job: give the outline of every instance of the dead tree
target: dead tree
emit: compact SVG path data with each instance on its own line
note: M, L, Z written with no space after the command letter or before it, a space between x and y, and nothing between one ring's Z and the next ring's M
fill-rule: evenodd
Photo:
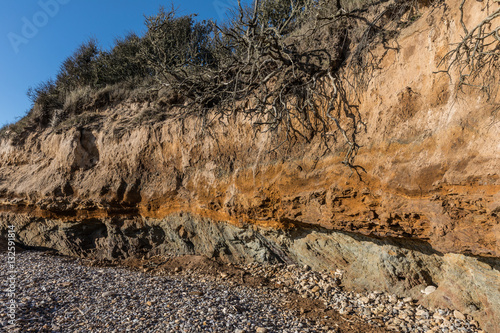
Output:
M303 0L255 0L252 8L244 8L239 0L237 15L232 23L225 27L214 26L210 63L158 67L164 84L181 93L186 99L182 105L184 111L179 117L194 113L202 117L204 127L214 120L236 115L243 115L252 121L255 127L260 131L277 133L281 141L276 143L276 148L302 140L308 142L319 136L327 149L338 139L345 141L346 153L343 163L355 170L354 159L359 148L356 138L362 124L356 103L347 90L355 90L344 73L344 67L351 58L362 64L365 52L377 35L389 21L397 19L411 7L401 0L394 1L378 16L373 21L364 17L364 11L357 9L353 11L338 10L334 2L329 2L335 14L329 17L321 16L323 9L314 8L315 1ZM329 28L328 35L335 35L335 42L317 47L305 47L301 41L318 39L318 31ZM278 19L263 14L263 6L268 3L287 3L285 15ZM349 20L364 23L367 27L362 35L352 36L348 28ZM359 43L357 48L350 44L353 40ZM314 22L308 25L303 22Z

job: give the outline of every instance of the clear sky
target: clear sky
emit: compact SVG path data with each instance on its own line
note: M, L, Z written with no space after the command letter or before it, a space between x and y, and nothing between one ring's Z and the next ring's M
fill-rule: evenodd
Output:
M237 0L80 0L6 0L0 2L0 126L14 122L25 115L31 106L26 94L28 88L55 76L61 63L83 42L94 36L105 49L113 43L114 39L132 31L140 35L145 31L144 16L157 13L159 6L163 5L168 8L173 4L180 15L196 13L200 20L206 19L223 20L229 9L237 5Z

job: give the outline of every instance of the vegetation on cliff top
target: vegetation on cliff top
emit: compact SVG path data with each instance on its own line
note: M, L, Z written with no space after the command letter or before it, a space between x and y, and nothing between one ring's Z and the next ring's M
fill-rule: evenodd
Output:
M240 2L225 24L219 25L211 21L195 21L195 15L177 16L174 9L168 10L161 8L158 13L145 19L147 31L143 36L131 34L117 40L111 49L103 50L93 38L82 44L61 66L54 80L49 80L29 89L28 94L34 105L22 121L2 129L2 135L8 135L18 142L35 129L68 125L84 126L93 119L85 116L124 101L150 104L150 109L143 118L154 121L171 117L181 118L191 115L201 118L204 130L214 120L240 113L250 119L258 130L276 132L283 142L277 142L276 147L299 139L308 141L319 135L328 150L329 143L338 139L345 141L348 150L344 162L351 167L357 149L356 134L364 128L358 113L355 92L378 66L369 51L377 43L385 44L405 26L418 18L420 6L435 4L441 1L367 0L350 1L332 0L255 0L252 6L244 7ZM462 83L469 79L468 70L477 75L481 69L478 63L470 60L480 54L490 64L498 63L498 31L486 35L484 26L492 20L487 19L477 28L467 33L463 43L447 55L449 67L457 64L463 73ZM491 43L478 48L478 41ZM471 55L471 44L477 52Z

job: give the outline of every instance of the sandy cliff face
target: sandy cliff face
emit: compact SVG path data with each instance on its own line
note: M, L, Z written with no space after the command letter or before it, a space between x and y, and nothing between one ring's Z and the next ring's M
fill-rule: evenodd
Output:
M459 1L452 0L441 6L424 10L423 15L387 46L372 50L381 62L366 87L358 92L361 120L366 126L357 138L361 147L355 161L361 177L341 163L345 149L341 141L327 154L319 142L299 143L289 150L269 151L276 147L276 139L269 134L255 133L247 121L232 119L214 123L210 135L200 135L198 121L191 119L182 124L173 120L130 127L130 118L144 110L144 105L122 105L99 113L103 125L58 132L52 129L31 135L21 147L6 141L0 142L0 208L2 229L11 222L18 226L20 240L29 245L56 248L66 253L113 257L166 251L180 253L204 253L232 261L277 260L307 263L318 269L346 268L350 287L412 292L424 302L436 305L452 305L481 318L491 333L499 327L490 319L500 317L500 142L499 94L491 101L475 90L457 91L454 76L434 73L442 57L461 36L458 7ZM465 23L473 27L488 11L496 10L500 3L472 2L466 8ZM429 284L437 285L439 291L425 298L418 291Z

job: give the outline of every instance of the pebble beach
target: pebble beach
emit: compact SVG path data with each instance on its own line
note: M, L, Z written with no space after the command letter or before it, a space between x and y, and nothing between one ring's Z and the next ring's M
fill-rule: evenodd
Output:
M343 290L339 285L339 276L311 271L308 267L300 267L293 265L263 265L252 264L239 267L245 274L264 277L272 282L273 287L255 287L239 284L237 279L231 279L225 273L208 276L179 268L175 274L165 274L160 271L148 272L122 267L97 267L86 265L79 259L53 255L41 252L23 251L16 255L15 325L9 325L7 306L10 298L4 287L0 294L2 309L0 313L0 331L9 332L241 332L345 332L347 327L346 323L354 321L358 323L354 331L379 332L392 331L411 332L482 332L475 321L455 310L445 309L428 310L417 304L410 298L403 298L374 291L361 294ZM323 320L312 320L303 314L308 311L299 305L293 306L294 299L321 302L324 313ZM331 321L327 311L334 311L343 320ZM0 277L4 282L7 278L7 270L1 270ZM0 261L7 262L7 253L0 253Z

